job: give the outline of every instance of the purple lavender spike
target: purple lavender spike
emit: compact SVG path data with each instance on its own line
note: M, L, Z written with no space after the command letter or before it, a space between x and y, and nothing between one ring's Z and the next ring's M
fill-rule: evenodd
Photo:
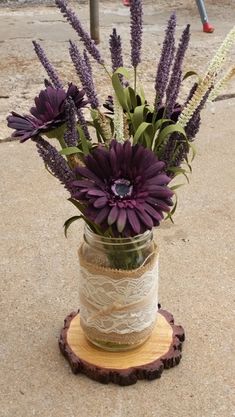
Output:
M85 62L87 69L89 71L91 78L92 76L92 69L91 65L90 60L89 58L86 50L84 50L83 53L84 62Z
M170 70L174 55L175 41L176 16L174 12L170 17L167 26L165 33L165 37L162 48L160 60L158 65L155 83L156 98L155 99L155 111L157 112L162 105L163 98L169 77Z
M161 156L161 161L162 159L165 163L167 167L172 166L172 159L176 148L178 143L183 141L181 135L175 132L176 133L171 134L166 144L162 155Z
M131 1L130 9L131 25L131 61L134 68L138 67L137 66L141 61L141 50L142 42L143 20L143 15L142 0L135 0Z
M185 54L189 43L190 35L190 25L187 25L182 34L177 51L175 58L175 61L173 66L172 71L171 77L168 84L166 92L166 101L167 113L169 116L172 112L176 102L179 93L182 77L182 66Z
M77 113L79 125L80 125L84 133L85 137L87 140L91 140L91 139L88 128L87 123L84 116L83 112L81 108L79 108L78 110L77 108Z
M55 2L58 8L59 8L61 12L71 25L83 42L87 50L99 64L103 65L104 61L101 57L100 53L94 42L90 37L89 35L83 28L80 21L74 12L67 5L66 1L64 0L55 0Z
M198 107L192 116L187 125L185 128L186 133L189 140L189 141L193 141L193 140L198 132L200 127L201 119L200 115L201 111L205 105L207 101L208 97L210 93L213 88L213 86L211 86L211 87L207 92L203 98L203 99Z
M67 163L63 157L59 153L55 147L54 147L48 142L41 137L39 136L33 140L36 142L36 146L39 154L42 158L45 164L51 171L60 182L64 185L66 189L71 193L72 189L70 185L72 181L76 179L74 172L70 169Z
M91 69L87 67L86 63L79 51L76 45L71 41L70 40L70 45L69 50L71 58L73 62L78 75L80 79L87 96L92 108L95 109L99 108L99 104L92 77L92 74L90 73Z
M77 145L77 141L78 137L76 125L76 111L74 102L72 98L68 96L65 107L67 119L67 129L64 135L64 139L67 146L72 147L76 147Z
M180 167L181 164L185 159L188 153L189 149L189 145L185 141L181 141L181 142L178 146L174 154L174 156L171 162L170 166L173 167ZM175 175L175 173L171 172L170 174L168 173L169 176L174 177Z
M109 42L111 55L111 59L113 72L115 72L116 69L120 67L123 67L123 63L122 50L121 39L120 35L117 35L117 33L116 28L113 28L113 31L111 35L110 36Z
M164 152L161 158L166 164L168 168L170 166L176 167L180 166L185 159L189 150L189 146L187 142L182 137L182 136L177 133L173 133L169 138L164 150ZM202 101L190 120L185 129L186 134L189 141L193 141L195 137L199 130L201 118L200 120L200 113L204 106L213 87L213 85L207 92L204 97ZM193 90L196 88L196 84L192 87L190 94L193 94ZM173 174L169 174L170 176L175 175Z
M35 41L32 41L33 45L34 45L34 49L41 63L46 71L54 86L54 87L59 88L63 88L63 85L59 78L57 73L55 69L54 69L52 65L49 61L43 49L40 45L40 44Z
M194 83L190 91L189 92L188 96L185 102L184 106L186 106L193 96L198 86L198 83Z

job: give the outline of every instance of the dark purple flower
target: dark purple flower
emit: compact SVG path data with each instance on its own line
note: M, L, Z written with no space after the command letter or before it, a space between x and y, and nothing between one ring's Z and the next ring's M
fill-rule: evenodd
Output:
M96 48L95 42L91 39L89 35L83 28L81 24L81 23L76 15L67 5L66 1L62 0L55 0L55 2L57 6L60 10L61 12L71 25L73 28L77 33L83 42L87 50L93 57L98 63L103 64L104 62L97 47Z
M156 112L162 105L162 103L169 76L170 70L174 56L175 40L176 16L174 12L170 17L167 26L165 34L165 38L163 44L160 60L158 65L155 83L156 98L155 99L155 106Z
M74 102L72 98L68 97L65 104L66 117L67 121L67 129L64 135L64 139L67 146L70 147L76 147L77 145L78 136L77 132L76 115L76 110Z
M171 76L167 87L166 94L166 103L167 111L168 115L171 114L176 102L179 93L182 77L182 66L185 54L189 43L190 35L190 25L187 25L182 34L176 54Z
M136 68L137 66L141 61L141 49L142 41L143 21L143 17L142 0L135 0L131 1L130 9L131 23L131 59L133 67Z
M16 130L11 137L19 137L22 143L28 139L47 132L60 126L66 122L67 116L66 118L65 103L67 98L71 96L75 104L76 108L84 107L87 103L84 99L84 91L79 89L74 85L70 83L67 93L64 89L58 88L54 88L50 86L40 92L38 97L35 98L35 107L30 108L30 114L22 116L14 112L7 117L8 127Z
M46 71L54 86L54 87L59 88L63 88L63 85L60 80L56 71L53 67L51 63L49 61L42 47L35 41L33 41L34 49L41 63Z
M42 158L45 164L50 170L57 179L64 185L66 189L70 192L72 191L71 182L75 180L75 175L73 170L71 170L65 159L60 155L56 148L52 146L49 142L40 137L37 137L33 139L36 143L36 146L39 154Z
M70 45L69 49L70 55L76 70L90 103L92 108L97 109L99 106L99 104L93 81L90 64L88 67L84 59L80 53L77 46L71 41L70 40Z
M123 144L113 140L110 144L109 149L99 146L93 151L92 155L88 155L85 159L85 167L77 167L75 171L78 179L72 182L73 189L72 196L73 197L87 206L85 214L88 219L101 226L102 230L104 231L111 227L114 235L129 236L133 236L141 233L158 225L163 218L163 212L168 212L172 203L171 198L173 193L167 186L170 180L164 171L165 163L158 160L154 153L150 150L138 144L133 146L128 140Z
M120 67L123 67L123 63L122 50L121 39L120 35L117 35L117 33L116 28L113 28L113 31L111 35L110 36L109 43L110 47L111 59L113 72L115 72L116 69Z

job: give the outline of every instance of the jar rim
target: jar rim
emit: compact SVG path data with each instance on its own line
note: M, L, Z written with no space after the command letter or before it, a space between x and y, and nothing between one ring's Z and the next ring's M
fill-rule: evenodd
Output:
M86 224L85 223L84 238L86 241L86 237L91 238L92 238L93 242L102 243L106 245L117 245L119 244L123 246L124 245L128 245L131 243L136 242L140 243L145 240L151 236L152 236L153 232L152 230L146 230L144 233L136 235L132 237L109 237L100 235L92 231L92 229Z

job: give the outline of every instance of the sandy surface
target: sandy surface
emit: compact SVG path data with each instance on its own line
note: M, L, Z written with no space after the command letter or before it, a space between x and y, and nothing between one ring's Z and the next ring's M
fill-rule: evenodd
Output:
M82 376L73 376L57 345L60 328L67 313L78 308L78 264L76 252L82 233L82 225L73 225L67 241L64 237L62 227L64 221L74 213L74 209L66 200L66 193L43 168L42 162L37 156L33 144L1 143L1 220L2 224L1 247L1 282L0 395L0 417L170 417L230 417L235 415L235 407L232 399L234 376L234 334L232 316L234 304L234 222L235 206L233 193L235 180L234 159L235 99L219 102L203 111L203 125L197 139L197 153L190 184L180 189L178 209L174 225L167 222L155 232L161 251L160 300L163 307L174 313L177 322L185 327L187 339L184 346L183 357L180 366L165 372L161 379L151 382L142 381L133 386L123 388L112 385L103 386ZM41 87L44 74L35 57L31 47L31 39L40 39L63 78L76 80L68 57L67 40L77 38L56 9L50 7L0 7L0 96L9 96L0 100L0 136L5 140L10 133L5 124L5 117L11 109L25 113ZM142 78L150 96L155 72L153 52L159 55L162 30L172 4L178 10L179 32L189 20L192 25L192 42L185 69L194 68L203 70L212 54L234 22L235 7L226 2L227 6L210 5L210 17L217 30L213 35L203 34L196 10L190 4L188 8L181 2L147 2L144 33L145 41ZM128 65L128 10L117 1L101 3L101 50L105 51L112 22L117 26L126 42L125 59ZM98 68L96 73L100 97L108 92L105 75ZM88 11L84 3L78 7L83 21L87 23ZM235 93L235 86L233 82L226 91ZM230 59L234 61L234 51ZM107 51L103 54L108 59Z

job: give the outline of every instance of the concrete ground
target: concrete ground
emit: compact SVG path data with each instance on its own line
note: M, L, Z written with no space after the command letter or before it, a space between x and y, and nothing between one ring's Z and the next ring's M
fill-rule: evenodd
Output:
M207 107L203 113L203 123L196 142L197 153L190 182L178 191L179 203L173 226L169 221L156 230L156 239L161 249L160 298L162 306L173 313L178 323L185 327L187 339L184 346L182 363L177 367L164 372L161 379L152 382L140 381L136 385L123 388L111 384L105 387L80 375L74 376L58 349L58 336L65 316L71 311L78 308L78 263L76 251L82 236L82 225L72 225L67 241L63 235L63 222L75 212L61 186L45 171L32 143L5 142L10 132L5 124L5 116L13 109L20 112L27 112L34 97L42 86L44 74L32 52L31 39L40 39L62 76L75 79L67 50L67 39L76 37L57 10L43 5L18 7L0 7L0 123L2 144L0 142L1 174L1 277L0 398L0 417L177 417L230 417L234 415L234 329L232 317L234 302L234 185L235 181L234 158L235 99L224 100ZM185 69L204 69L212 54L234 22L235 7L233 2L210 2L210 17L217 30L213 35L203 34L196 11L192 5L174 0L170 2L146 2L144 58L142 68L142 79L151 97L154 69L153 51L159 56L163 27L171 8L176 8L179 19L179 31L188 20L192 23L192 38ZM117 1L101 2L101 49L105 52L111 25L115 24L128 44L128 10ZM96 73L101 97L108 92L105 75L98 68ZM87 23L88 15L87 4L83 2L78 8L83 21ZM235 93L234 81L226 91ZM129 54L127 45L125 52L126 62ZM103 56L108 58L107 49ZM234 49L231 58L234 63Z

